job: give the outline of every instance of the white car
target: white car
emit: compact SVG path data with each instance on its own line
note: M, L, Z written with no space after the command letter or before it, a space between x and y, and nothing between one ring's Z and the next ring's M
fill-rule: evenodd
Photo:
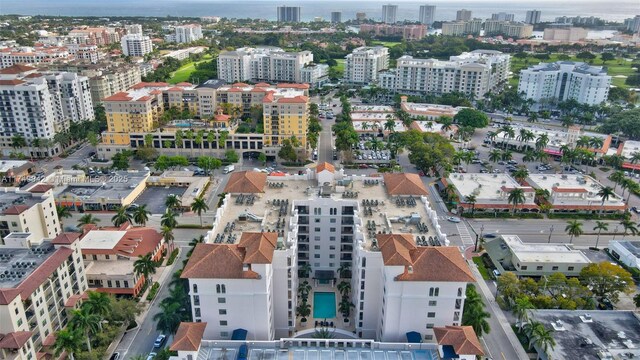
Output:
M446 218L449 221L455 223L460 223L461 221L461 219L457 217L450 216Z

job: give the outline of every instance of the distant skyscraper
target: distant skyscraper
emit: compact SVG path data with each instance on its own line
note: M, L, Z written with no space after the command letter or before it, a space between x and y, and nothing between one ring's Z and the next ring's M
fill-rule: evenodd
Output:
M419 9L419 21L423 24L429 25L433 24L435 15L436 7L432 5L421 5Z
M301 7L283 6L277 6L277 14L278 22L301 22Z
M542 11L536 10L531 10L526 12L526 16L525 23L532 24L536 24L540 22L541 12Z
M498 12L500 13L496 13L492 14L491 18L492 20L505 21L513 21L514 19L514 14L511 14L503 12Z
M331 12L331 22L334 23L341 23L342 21L341 16L342 18L342 12L337 11L335 12Z
M356 15L356 20L359 21L363 21L367 19L366 13L364 12L357 12Z
M457 21L467 21L471 19L472 13L470 10L462 9L457 11L456 20Z
M396 18L397 10L398 6L389 4L390 5L383 5L382 10L382 20L384 23L391 24L396 23Z

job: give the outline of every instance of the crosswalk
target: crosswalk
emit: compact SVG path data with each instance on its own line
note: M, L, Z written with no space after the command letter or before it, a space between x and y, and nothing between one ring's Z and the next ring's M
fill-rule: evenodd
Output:
M474 240L468 229L466 225L462 223L457 223L456 226L459 235L461 240L464 245L472 245L474 244Z

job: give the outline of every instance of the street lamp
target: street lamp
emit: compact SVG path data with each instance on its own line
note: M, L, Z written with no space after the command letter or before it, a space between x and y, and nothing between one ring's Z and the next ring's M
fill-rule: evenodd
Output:
M615 241L615 238L617 234L619 228L616 224L615 230L614 228L614 232L613 239L611 240Z
M550 243L551 237L554 230L554 225L551 225L548 239L548 243Z
M484 224L482 224L480 230L480 235L476 234L476 237L474 253L478 251L478 244L479 238L482 238L484 228Z

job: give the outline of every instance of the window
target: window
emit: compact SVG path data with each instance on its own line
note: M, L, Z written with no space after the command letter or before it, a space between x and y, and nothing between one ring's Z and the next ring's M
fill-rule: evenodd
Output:
M434 318L435 316L435 312L428 312L427 315L428 318Z
M219 309L219 315L227 315L227 310L225 309Z
M220 336L224 338L229 336L229 333L225 331L221 332L220 331Z
M330 232L336 232L336 228L332 227L331 229L330 227Z
M220 297L218 299L218 303L226 303L226 298Z
M558 266L552 266L552 271L557 271L558 270Z
M432 329L434 326L434 324L432 323L427 323L426 326L427 329Z
M334 236L330 236L330 241L336 241L336 237Z
M457 312L454 312L454 319L452 320L456 321L459 321L460 316L460 312L459 311L455 311Z
M543 270L543 266L538 266L537 265L536 270L540 271L538 270Z
M115 282L117 288L120 288L120 282L121 281L117 280Z
M428 306L437 306L437 301L429 301L428 304Z
M330 223L336 223L336 218L331 218L330 221Z
M314 254L314 258L319 259L320 258L320 254Z
M225 294L226 292L226 286L223 284L217 284L216 287L216 293L221 294Z
M220 326L227 326L228 324L229 323L225 320L221 320L220 322Z
M314 245L314 250L320 250L320 245Z
M201 317L201 313L200 308L194 308L195 317Z
M320 232L321 231L319 227L315 227L314 230L316 232Z
M199 296L200 295L194 295L193 298L193 302L195 306L199 306L200 305Z
M112 282L113 281L109 280L107 282L107 287L111 288L112 286Z
M125 288L129 288L129 284L127 280L124 280L123 284Z
M198 292L198 289L197 284L193 284L192 289L193 287L193 292L196 293Z
M521 270L527 270L527 266L521 266Z
M458 287L458 292L457 296L460 297L462 297L463 293L463 289L460 287L459 289Z
M574 269L574 267L573 266L569 266L568 269L568 271L573 271Z
M314 221L316 223L320 223L320 218L315 218Z
M430 288L429 292L429 296L431 296L435 297L439 296L439 289L438 287L434 288L432 288L434 287Z

